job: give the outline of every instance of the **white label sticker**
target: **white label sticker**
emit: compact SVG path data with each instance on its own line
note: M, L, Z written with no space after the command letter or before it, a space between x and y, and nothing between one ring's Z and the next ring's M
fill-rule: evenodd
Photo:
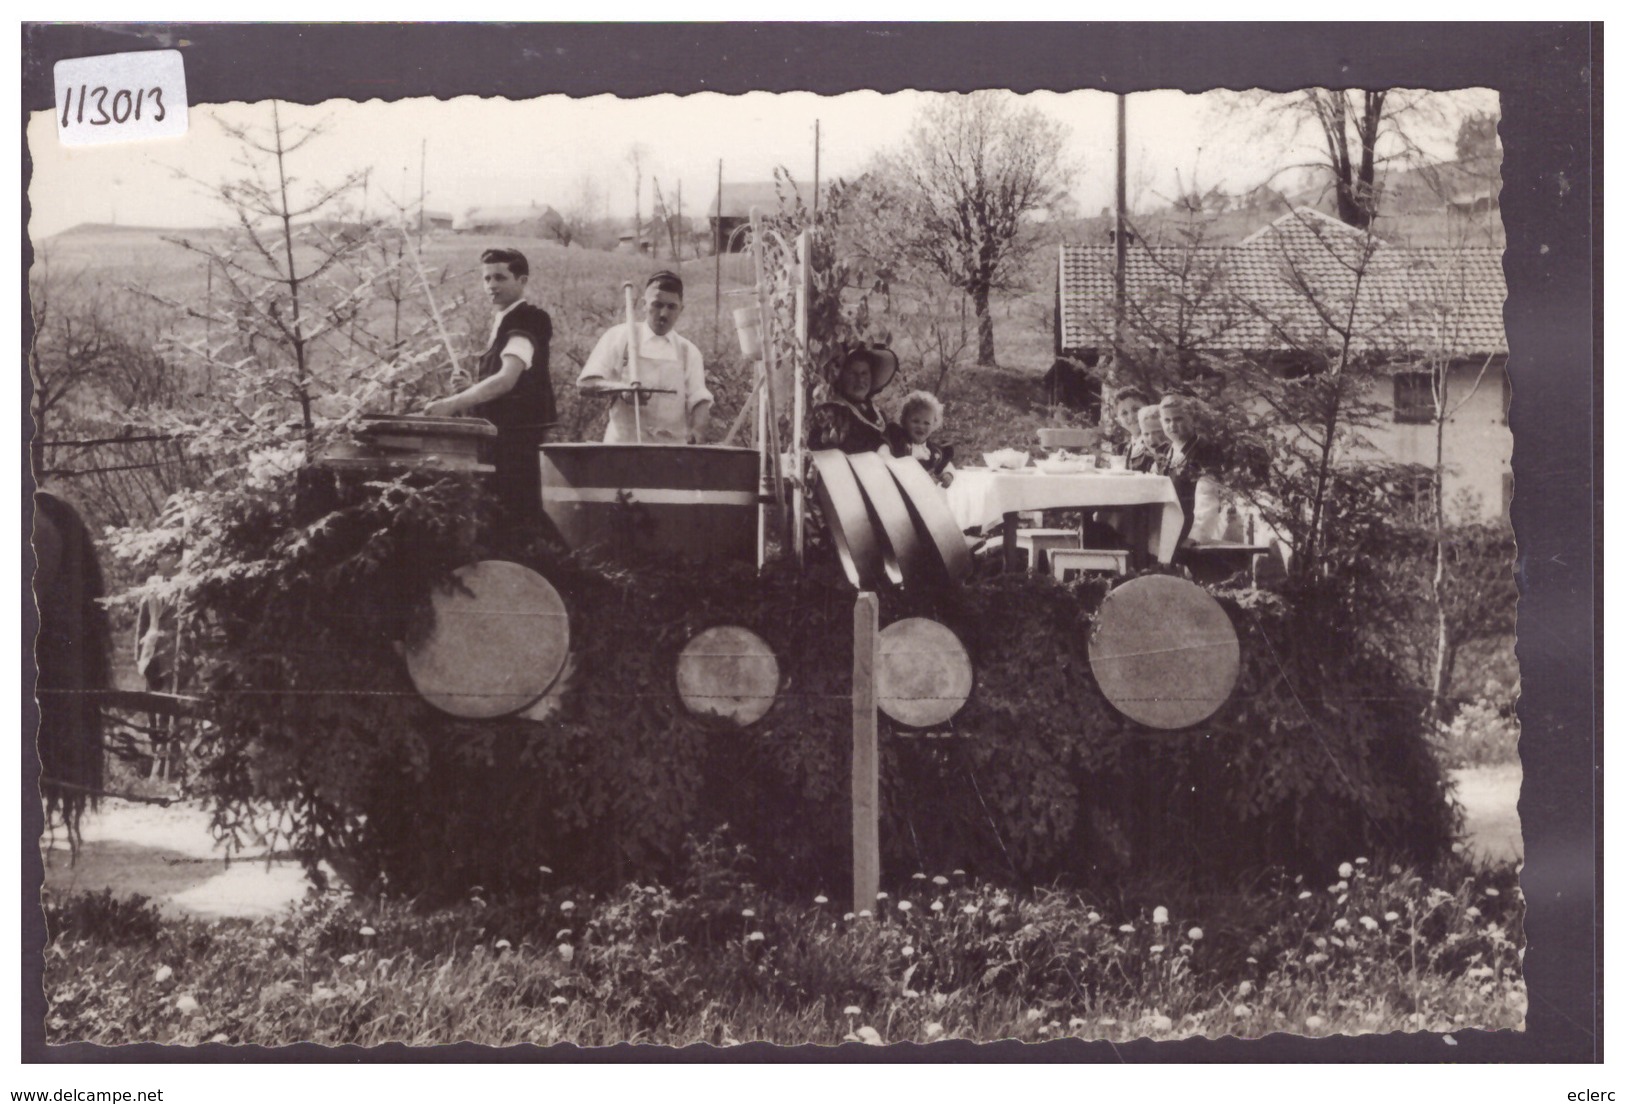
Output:
M183 59L179 50L133 52L62 60L54 65L58 133L62 144L75 146L183 136L188 130L187 101Z

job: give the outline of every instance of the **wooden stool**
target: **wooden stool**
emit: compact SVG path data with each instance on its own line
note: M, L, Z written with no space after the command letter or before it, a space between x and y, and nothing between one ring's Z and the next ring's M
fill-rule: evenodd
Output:
M1050 553L1063 550L1079 550L1082 544L1081 535L1077 529L1036 528L1032 529L1019 529L1016 536L1017 546L1027 552L1028 571L1034 573L1043 570L1050 558Z
M1121 575L1127 573L1129 553L1125 550L1105 549L1057 549L1050 550L1049 557L1051 572L1056 580L1064 582L1075 576L1100 573Z

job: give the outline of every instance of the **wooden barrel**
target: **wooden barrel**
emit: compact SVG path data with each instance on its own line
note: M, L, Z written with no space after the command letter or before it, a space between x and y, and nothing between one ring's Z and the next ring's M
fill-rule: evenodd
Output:
M541 449L542 508L570 549L592 549L619 560L680 559L755 562L759 492L758 453L752 449L723 446L580 444L545 445Z
M916 528L925 559L940 576L955 581L968 577L973 567L969 547L949 508L945 492L913 457L884 456L884 460L900 489Z
M481 447L495 440L497 430L490 422L476 418L436 418L414 415L367 414L352 437L333 442L324 453L320 463L337 470L418 469L440 471L489 472L493 469L481 460Z
M1202 588L1186 580L1168 576L1141 576L1109 592L1096 615L1089 643L1090 664L1102 693L1123 715L1158 730L1183 728L1208 719L1227 702L1240 674L1240 648L1235 629L1224 609Z

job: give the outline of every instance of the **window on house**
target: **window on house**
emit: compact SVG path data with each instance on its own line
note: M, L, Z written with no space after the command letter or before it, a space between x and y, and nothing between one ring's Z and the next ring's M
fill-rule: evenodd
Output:
M1425 524L1431 523L1434 514L1433 475L1424 473L1401 481L1395 488L1396 509L1403 519L1414 523Z
M1394 395L1394 421L1400 424L1429 424L1435 421L1436 411L1431 374L1427 372L1396 372L1393 377Z

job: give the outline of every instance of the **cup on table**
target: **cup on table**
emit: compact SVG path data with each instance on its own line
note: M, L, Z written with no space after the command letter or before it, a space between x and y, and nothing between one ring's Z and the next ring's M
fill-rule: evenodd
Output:
M1109 454L1107 457L1107 470L1118 471L1126 470L1127 464L1127 458L1125 454Z

